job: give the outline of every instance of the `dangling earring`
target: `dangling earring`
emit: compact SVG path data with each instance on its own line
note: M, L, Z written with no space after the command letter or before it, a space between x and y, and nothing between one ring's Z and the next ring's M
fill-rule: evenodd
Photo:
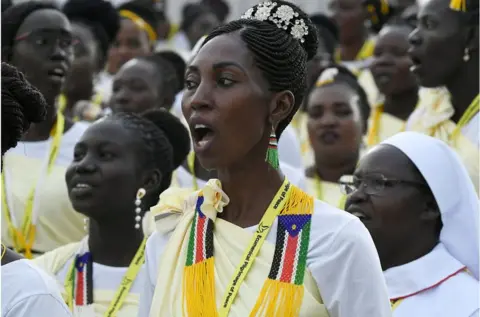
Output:
M141 188L137 191L135 203L136 207L135 210L136 214L135 219L135 229L140 229L140 223L142 218L140 214L141 214L142 210L140 206L141 206L142 201L140 200L145 196L146 192L145 189Z
M274 169L278 169L279 167L278 148L278 144L276 135L274 127L272 126L271 134L270 135L269 139L269 143L265 159L267 163L269 163Z
M83 219L84 223L84 231L88 233L88 227L89 219L87 218L85 218Z
M469 49L467 48L464 49L464 54L463 59L465 62L469 61L470 58Z

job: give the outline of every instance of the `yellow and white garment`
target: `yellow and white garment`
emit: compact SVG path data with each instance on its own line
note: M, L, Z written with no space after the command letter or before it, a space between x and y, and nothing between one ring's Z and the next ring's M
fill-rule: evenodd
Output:
M383 111L384 97L378 90L375 83L372 75L369 70L365 70L359 75L358 79L359 83L365 91L367 95L368 101L371 107L371 113L368 122L368 131L365 140L365 144L369 147L373 146L394 135L405 130L405 121Z
M358 219L327 204L320 201L315 202L307 261L307 271L304 284L305 290L300 316L327 316L331 317L348 316L364 317L379 316L391 316L390 306L378 258L370 236ZM151 210L157 221L157 231L148 239L146 253L146 285L141 297L139 317L153 317L166 316L175 317L184 316L182 309L182 281L187 249L184 244L188 241L190 224L193 218L197 195L188 190L171 188L163 193L160 198L160 203ZM226 288L257 226L242 228L216 217L214 232L215 279L216 299L219 306ZM255 304L265 280L268 276L275 246L277 225L275 221L251 269L242 284L230 311L229 317L247 317ZM219 180L210 180L202 190L204 195L203 209L205 205L212 211L221 212L229 199L219 186ZM341 263L340 270L337 263Z
M446 88L442 88L428 89L424 88L420 90L419 100L419 104L415 111L411 114L406 123L406 130L420 132L432 136L450 144L460 156L467 169L471 179L475 186L477 193L480 193L479 176L479 171L480 154L479 156L480 142L479 123L480 117L478 113L461 130L454 141L450 139L457 126L450 118L455 113L450 101L450 94Z
M340 63L351 70L354 74L359 75L365 70L368 69L372 61L372 58L375 46L375 38L369 37L364 43L362 47L353 61L345 61L341 60L340 50L336 51L335 58L336 62Z
M36 237L32 250L38 252L43 253L75 241L79 241L85 234L83 227L83 216L74 211L69 200L65 179L66 169L73 160L74 146L89 125L78 121L61 138L59 153L50 173L46 175L42 183L37 185L33 205L33 222L36 226ZM38 178L45 165L45 158L49 152L50 145L52 138L48 140L35 142L19 142L17 146L6 153L4 157L3 168L6 185L6 201L13 216L14 224L17 228L24 216L26 201L30 193L33 184L37 184ZM9 247L14 244L9 234L5 213L3 209L2 214L2 242Z
M113 267L100 264L93 262L93 279L94 283L93 302L93 306L95 313L95 317L103 317L115 296L118 289L128 269L127 267ZM76 254L81 247L81 244L86 242L86 238L80 242L69 244L49 252L33 260L37 266L41 268L56 279L61 290L65 297L65 290L63 286L65 280ZM137 316L141 290L145 282L145 266L143 266L132 285L130 290L118 312L115 317L126 317Z
M307 178L307 192L318 200L322 200L330 205L339 209L344 210L345 206L346 199L346 195L341 192L340 184L331 182L323 181L317 178Z
M420 133L412 132L403 132L383 142L399 149L414 163L428 184L437 202L443 224L438 245L426 255L406 264L388 269L384 273L391 300L399 300L394 311L394 317L411 317L415 316L430 317L468 317L479 316L480 311L478 299L480 294L479 271L480 256L479 235L479 201L473 185L467 172L459 157L446 143Z

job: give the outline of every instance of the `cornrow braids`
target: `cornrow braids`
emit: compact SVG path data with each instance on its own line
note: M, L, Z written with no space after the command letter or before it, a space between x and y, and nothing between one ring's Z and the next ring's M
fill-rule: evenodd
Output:
M317 51L318 41L316 28L307 15L299 8L291 3L284 1L274 1L279 5L286 5L292 8L298 15L297 19L303 19L308 29L308 32L303 43L296 39L286 30L279 28L272 22L268 20L262 21L251 19L241 19L233 21L217 28L208 35L203 44L204 45L217 36L238 32L250 51L253 55L257 66L261 71L269 86L269 91L278 92L286 90L291 91L295 98L295 103L292 111L283 121L279 122L276 131L277 139L290 122L302 102L306 88L307 69L306 67L307 61L314 57Z
M2 62L1 69L2 76L1 81L2 87L1 92L2 100L2 120L1 153L2 157L7 150L16 146L24 133L29 127L31 123L37 123L43 121L46 115L46 110L48 106L42 94L25 79L24 75L13 66Z
M162 174L162 180L160 186L159 191L151 194L152 199L157 199L161 192L162 192L170 186L173 171L185 160L190 150L190 138L187 130L180 120L165 110L151 110L141 115L130 113L115 113L105 119L119 122L134 135L140 138L144 144L142 156L143 160L141 166L147 169L152 168L158 169Z

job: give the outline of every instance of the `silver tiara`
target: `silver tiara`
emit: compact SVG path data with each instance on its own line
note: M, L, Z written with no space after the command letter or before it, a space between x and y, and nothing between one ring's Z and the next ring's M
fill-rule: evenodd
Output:
M305 23L304 19L298 18L299 14L293 10L293 8L287 5L279 5L275 2L268 1L259 4L249 9L242 15L241 19L252 19L262 21L271 21L279 28L287 31L290 26L290 34L296 39L303 43L305 40L305 36L308 35L308 28Z

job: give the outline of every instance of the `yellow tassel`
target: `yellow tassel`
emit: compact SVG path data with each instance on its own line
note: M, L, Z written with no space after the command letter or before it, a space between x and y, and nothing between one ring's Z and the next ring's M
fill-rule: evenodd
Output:
M300 189L295 186L291 190L289 198L286 203L281 213L283 215L292 215L311 214L313 210L312 206L313 206L314 201L313 197L304 192Z
M450 8L455 11L456 11L466 12L466 0L451 0L450 3Z
M269 316L282 317L295 317L299 316L304 293L304 289L303 285L298 285L267 279L265 282L255 306L251 312L250 317L265 317Z
M215 291L214 268L214 258L212 257L205 261L184 267L183 292L183 315L190 317L214 317L219 315L217 313Z
M367 140L367 145L370 146L376 145L379 141L378 135L379 133L381 116L383 113L383 106L378 106L373 109L372 120L372 124L370 128L369 129Z

